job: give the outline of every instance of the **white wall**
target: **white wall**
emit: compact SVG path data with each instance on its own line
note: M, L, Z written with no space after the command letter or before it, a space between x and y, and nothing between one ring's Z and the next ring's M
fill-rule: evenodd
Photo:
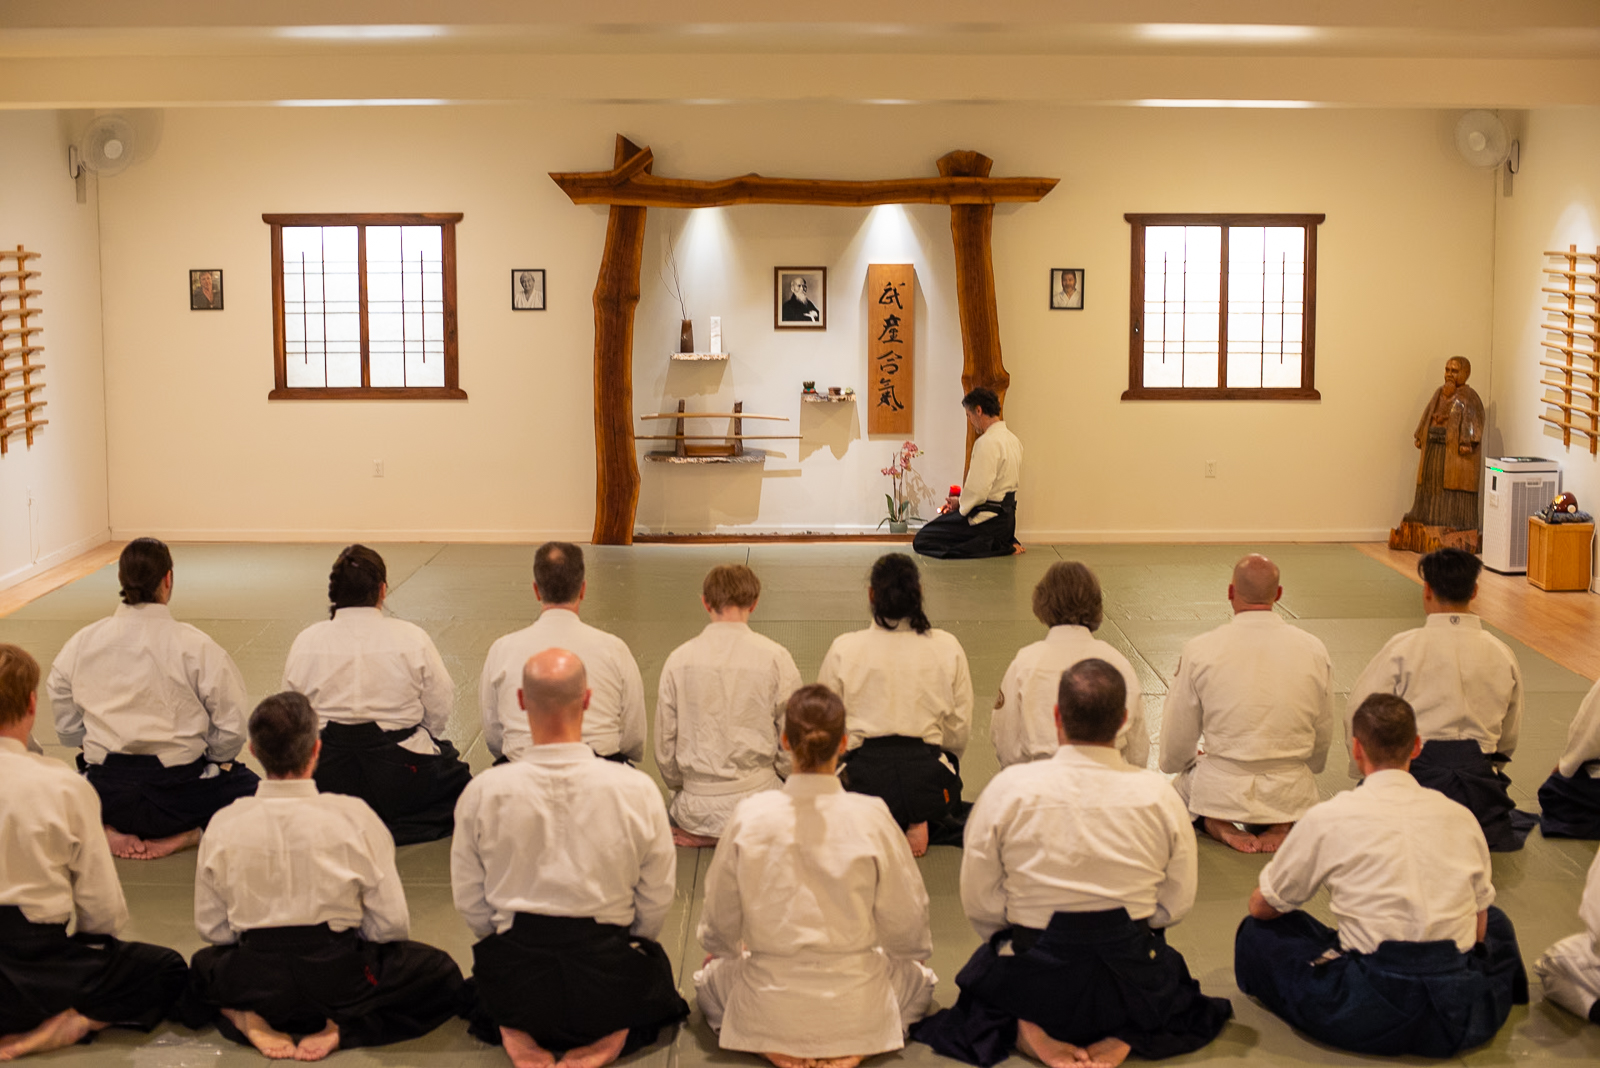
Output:
M75 186L66 169L66 116L44 111L0 112L0 145L4 145L4 174L0 178L0 246L13 249L19 244L43 254L35 263L42 276L29 284L43 293L40 298L45 390L34 395L49 405L38 413L50 423L37 431L31 449L21 435L10 437L8 454L0 458L0 589L9 586L109 539L100 301L99 237L94 179L88 179L88 204L76 204Z
M1488 355L1494 201L1490 176L1461 164L1447 143L1454 113L1411 111L1216 111L985 106L884 106L758 105L170 110L155 158L103 184L112 526L119 536L149 532L177 538L587 536L593 520L592 291L605 229L605 208L572 206L544 173L608 168L614 131L655 148L657 174L711 178L750 172L853 179L933 173L937 156L973 147L995 158L995 173L1059 176L1062 184L1041 203L997 209L994 248L1003 350L1013 381L1007 416L1027 447L1020 522L1025 536L1054 539L1377 538L1409 505L1415 466L1410 431L1449 354ZM804 441L780 444L764 468L674 470L642 464L641 529L870 530L882 513L883 467L901 437L865 438L864 413L799 405L799 380L864 387L863 276L868 262L915 262L919 279L916 439L930 499L961 472L960 350L947 210L928 207L857 210L760 207L651 213L635 350L635 413L661 410L682 396L702 411L740 398L749 410L791 416ZM1126 402L1129 211L1325 211L1320 239L1317 348L1320 403ZM268 235L261 212L458 210L461 380L468 402L266 402L272 379ZM654 269L672 233L700 341L709 315L721 315L732 362L719 368L670 366L679 313ZM773 266L828 264L830 329L820 337L771 330ZM524 265L548 269L549 312L511 313L508 271ZM226 269L226 312L187 311L187 269ZM1051 266L1087 268L1086 311L1047 310Z

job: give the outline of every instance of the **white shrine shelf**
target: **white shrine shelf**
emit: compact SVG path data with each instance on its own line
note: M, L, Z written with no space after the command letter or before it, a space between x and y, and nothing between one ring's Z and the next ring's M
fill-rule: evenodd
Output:
M730 354L725 352L703 353L684 353L679 352L671 354L671 361L694 361L699 362L728 361Z
M855 395L842 395L836 396L820 393L802 393L802 400L806 403L834 403L853 402L857 399Z

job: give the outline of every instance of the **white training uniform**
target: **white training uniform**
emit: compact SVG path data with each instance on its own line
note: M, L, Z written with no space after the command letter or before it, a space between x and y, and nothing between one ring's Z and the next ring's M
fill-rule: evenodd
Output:
M1009 429L1003 420L997 420L974 442L964 484L959 499L959 513L968 517L969 524L977 525L995 518L995 512L985 512L973 516L973 509L986 502L1000 503L1007 493L1013 493L1020 487L1020 471L1023 449L1019 440Z
M1473 739L1484 753L1511 756L1517 746L1523 703L1520 669L1514 654L1505 643L1483 629L1480 618L1470 613L1438 613L1429 615L1423 627L1395 634L1363 671L1350 692L1345 717L1346 745L1350 746L1352 716L1362 701L1372 693L1390 693L1405 699L1415 711L1418 736L1424 741ZM1350 777L1360 778L1352 753Z
M1334 728L1331 662L1323 642L1269 610L1241 611L1228 623L1186 642L1164 705L1160 753L1160 770L1178 776L1173 782L1193 815L1246 824L1276 824L1296 821L1320 799L1314 775L1324 770Z
M81 747L88 764L103 764L108 754L156 755L167 768L189 765L203 757L216 764L236 758L246 740L247 698L242 676L230 656L206 634L191 625L174 620L166 605L150 603L118 606L113 615L86 626L71 637L53 662L47 685L62 746Z
M478 939L509 930L517 913L556 917L589 917L600 923L628 927L634 935L656 940L674 898L677 853L659 789L645 773L598 757L586 743L533 745L517 759L473 778L458 802L451 854L451 873L454 904Z
M481 676L479 692L485 743L492 755L515 761L532 746L526 713L517 702L525 661L548 648L563 648L577 655L584 665L592 698L583 720L583 740L600 756L622 755L635 763L643 758L646 738L646 714L642 679L636 662L624 640L582 622L573 610L547 606L532 625L497 639L490 649Z
M906 839L880 798L846 792L835 775L793 774L782 789L746 798L729 821L706 876L704 905L697 935L705 949L717 957L694 975L698 1004L724 1049L817 1058L870 1054L903 1048L906 1027L928 1011L937 977L923 963L932 953L928 897Z
M1140 681L1129 660L1111 644L1094 638L1088 628L1080 625L1052 626L1045 639L1023 647L1007 668L991 718L991 738L1002 768L1018 763L1050 758L1058 747L1054 713L1062 673L1083 660L1095 658L1109 662L1122 676L1127 692L1127 720L1118 733L1116 744L1129 764L1143 768L1148 763L1149 737L1144 721Z
M0 905L17 907L28 921L37 924L74 923L78 933L116 936L128 921L128 911L103 828L99 796L86 780L60 761L30 753L22 742L0 737Z
M1546 996L1567 1010L1585 1019L1600 996L1600 854L1590 865L1578 915L1585 927L1585 932L1567 937L1550 946L1534 965L1534 970L1542 985Z
M1477 942L1477 914L1492 905L1495 899L1488 848L1476 818L1467 808L1417 783L1407 770L1387 769L1372 772L1358 789L1344 791L1310 809L1300 820L1259 876L1259 886L1266 903L1280 912L1294 911L1326 884L1330 894L1329 909L1337 919L1340 945L1346 950L1370 954L1384 941L1421 942L1451 940L1465 953Z
M754 793L779 787L789 764L780 744L787 700L803 684L791 654L781 645L740 622L710 622L697 637L676 648L667 658L660 679L656 712L655 759L663 781L674 794L668 811L677 825L690 833L716 837L740 800Z
M419 625L385 615L376 607L340 607L332 619L310 625L295 638L284 668L283 687L305 695L318 715L320 725L374 723L386 732L418 727L400 746L423 755L440 752L433 740L443 734L454 706L454 684L430 636Z
M1014 765L997 774L976 801L967 823L960 879L962 906L979 937L986 939L1010 924L1044 930L1055 912L1091 912L1124 907L1132 920L1145 919L1153 929L1178 923L1193 907L1197 885L1197 848L1190 818L1182 802L1161 774L1128 765L1113 747L1066 744L1047 760Z
M1569 726L1566 745L1556 769L1562 776L1569 778L1577 774L1585 763L1600 759L1600 682L1597 682L1587 693ZM1600 778L1600 764L1585 772L1591 777Z
M894 630L875 623L867 629L843 634L834 640L821 664L818 681L842 697L847 713L848 747L854 750L868 737L903 736L920 738L958 756L965 752L971 728L973 693L967 658L957 638L936 627L919 636L905 620Z
M410 925L406 898L395 864L395 847L390 832L365 801L350 796L319 792L312 780L265 780L260 783L254 796L237 800L216 814L201 842L196 864L195 921L200 936L213 945L234 944L242 932L266 928L327 924L335 932L355 929L369 942L389 942L407 939Z

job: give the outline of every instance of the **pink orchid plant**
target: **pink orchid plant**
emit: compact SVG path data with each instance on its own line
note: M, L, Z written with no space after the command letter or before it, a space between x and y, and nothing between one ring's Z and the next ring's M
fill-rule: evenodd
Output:
M905 494L905 480L911 472L911 461L924 453L914 442L905 441L889 466L881 469L881 473L892 478L892 494L886 493L888 516L878 524L880 529L884 523L902 523L922 518L911 513L912 502Z

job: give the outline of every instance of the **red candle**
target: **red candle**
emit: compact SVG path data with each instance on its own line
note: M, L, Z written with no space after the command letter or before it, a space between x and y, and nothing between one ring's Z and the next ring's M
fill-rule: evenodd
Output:
M959 496L961 492L961 485L951 485L949 492L949 496Z

